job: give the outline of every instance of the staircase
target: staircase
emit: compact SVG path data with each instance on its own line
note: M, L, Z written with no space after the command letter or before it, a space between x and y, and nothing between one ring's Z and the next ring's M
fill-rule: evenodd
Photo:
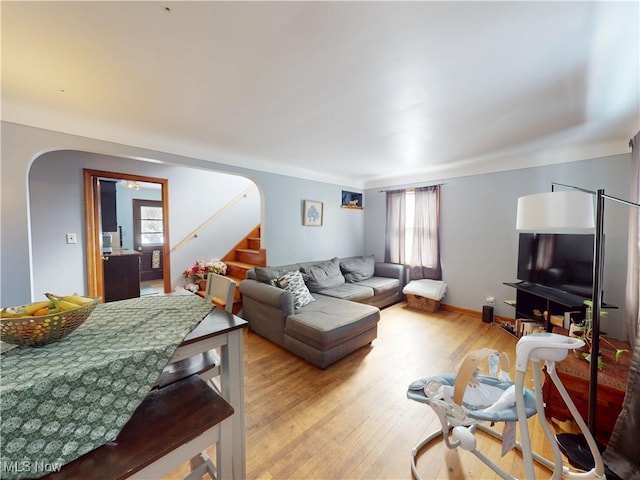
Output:
M235 281L237 285L245 279L247 271L257 266L266 266L266 251L261 248L260 226L258 225L242 240L229 252L221 259L228 265L226 276ZM232 311L234 314L239 312L242 306L242 301L240 292L238 287L235 290L234 302ZM224 306L218 304L214 298L214 303L219 306Z

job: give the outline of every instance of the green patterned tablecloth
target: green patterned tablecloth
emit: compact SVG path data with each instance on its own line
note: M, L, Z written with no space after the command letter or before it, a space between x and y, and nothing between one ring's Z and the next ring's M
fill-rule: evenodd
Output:
M98 305L89 318L76 330L60 341L43 347L18 347L0 355L0 477L6 479L39 477L114 439L152 387L175 350L192 328L211 311L211 305L196 295L171 295L139 298Z

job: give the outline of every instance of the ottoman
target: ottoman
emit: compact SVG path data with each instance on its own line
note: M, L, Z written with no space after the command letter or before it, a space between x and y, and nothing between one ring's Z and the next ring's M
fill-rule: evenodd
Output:
M439 309L440 305L440 301L444 296L447 290L447 285L443 281L426 279L412 280L402 289L407 298L407 303L410 308L431 313Z

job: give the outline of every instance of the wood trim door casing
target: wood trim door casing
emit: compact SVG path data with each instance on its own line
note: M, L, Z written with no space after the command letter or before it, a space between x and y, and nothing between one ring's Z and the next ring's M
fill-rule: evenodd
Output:
M86 265L87 279L87 293L91 296L100 296L104 298L103 291L103 270L102 266L99 237L101 228L100 223L100 211L98 198L99 192L98 177L91 175L86 168L83 172L84 196L85 232Z
M101 219L99 196L98 178L109 178L153 183L161 184L161 200L164 213L163 218L163 234L165 247L163 251L163 271L164 293L171 292L171 284L169 224L169 210L168 179L99 170L83 169L84 201L86 257L87 281L87 295L103 297L104 287L103 280L102 253L100 249Z

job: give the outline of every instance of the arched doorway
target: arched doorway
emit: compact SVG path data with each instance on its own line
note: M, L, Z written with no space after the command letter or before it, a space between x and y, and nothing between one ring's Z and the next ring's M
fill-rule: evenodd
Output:
M187 283L181 273L196 260L208 260L215 256L221 257L249 231L262 223L262 197L254 181L244 176L185 165L163 163L75 150L57 150L47 152L34 159L28 174L29 222L29 246L34 298L38 298L46 292L59 293L71 292L88 293L89 287L87 260L100 250L100 240L91 240L91 252L85 246L87 239L85 218L92 202L86 202L83 181L83 170L87 169L110 173L121 172L125 179L141 180L168 179L166 200L170 221L171 250L164 257L170 270L168 275L163 275L163 282L169 281L168 292ZM225 210L223 214L217 215L230 198L242 197L232 209ZM77 244L69 244L65 241L66 233L75 233ZM215 215L216 219L201 230L199 226ZM250 187L254 187L247 196L239 195ZM195 230L199 231L195 239L188 236ZM98 221L91 212L93 223ZM92 282L95 286L98 280L94 278Z

